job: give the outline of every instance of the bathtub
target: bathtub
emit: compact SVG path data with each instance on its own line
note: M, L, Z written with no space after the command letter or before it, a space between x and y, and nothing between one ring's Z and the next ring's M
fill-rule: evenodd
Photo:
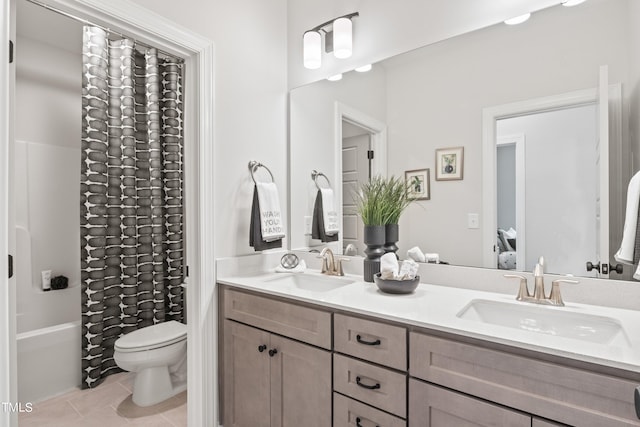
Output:
M18 401L23 402L38 402L80 387L81 381L81 326L80 321L76 321L17 334Z

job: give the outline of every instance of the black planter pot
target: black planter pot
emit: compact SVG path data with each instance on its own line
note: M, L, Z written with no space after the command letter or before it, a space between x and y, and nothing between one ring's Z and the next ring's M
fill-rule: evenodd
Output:
M396 253L398 249L396 244L399 239L399 228L398 224L386 224L385 227L385 243L383 247L385 253L391 252Z
M364 242L367 247L364 251L366 255L364 262L364 280L367 282L373 282L373 276L380 271L380 258L385 252L383 247L385 243L385 225L375 226L370 226L364 225Z

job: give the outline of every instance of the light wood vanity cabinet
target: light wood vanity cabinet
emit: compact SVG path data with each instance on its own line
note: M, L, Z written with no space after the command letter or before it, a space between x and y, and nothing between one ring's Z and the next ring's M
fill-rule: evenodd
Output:
M223 354L222 369L223 375L223 426L228 427L278 427L289 426L332 427L332 391L331 380L332 364L330 351L290 339L277 334L286 331L299 338L307 338L315 344L323 344L330 348L331 324L331 313L226 289L223 294L224 303ZM309 337L303 337L302 330L309 330ZM240 323L234 319L241 319L248 324Z
M430 383L436 384L537 416L562 423L579 426L640 426L633 404L633 393L638 384L638 379L603 374L584 369L549 362L448 339L412 332L410 336L410 375ZM545 425L543 420L535 420L534 425ZM422 404L412 397L411 402L418 406ZM410 409L410 423L413 427L413 413Z
M444 334L436 336L421 328L338 312L319 306L221 287L221 359L220 370L223 425L227 427L409 427L504 426L550 427L557 426L640 426L633 404L634 389L640 384L640 375L610 368L591 370L592 365L546 355L542 361L536 353Z

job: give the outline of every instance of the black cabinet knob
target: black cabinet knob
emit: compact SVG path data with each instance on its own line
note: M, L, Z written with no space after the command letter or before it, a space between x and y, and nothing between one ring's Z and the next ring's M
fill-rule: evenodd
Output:
M263 344L263 345L258 346L258 351L262 353L263 352L266 350L267 346Z
M270 357L274 357L278 352L277 349L274 348L269 350L269 355Z

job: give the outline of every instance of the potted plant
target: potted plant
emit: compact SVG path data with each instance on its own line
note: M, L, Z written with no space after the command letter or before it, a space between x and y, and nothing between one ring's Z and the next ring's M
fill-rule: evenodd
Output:
M373 275L380 271L380 257L387 252L396 252L398 248L395 244L398 240L398 221L403 210L414 200L409 197L405 181L395 177L385 178L377 176L362 185L360 193L356 196L356 204L357 210L364 224L364 242L367 247L364 252L367 256L364 261L364 281L373 282Z
M383 248L385 241L385 219L387 210L385 196L386 186L386 181L383 177L376 176L366 183L362 185L360 191L356 196L355 202L357 211L364 224L364 242L367 247L365 250L366 257L364 261L364 280L368 282L373 282L373 276L380 271L380 258L385 252Z
M402 179L393 176L386 181L384 188L383 197L386 201L382 204L385 210L383 221L385 225L385 243L383 248L385 252L395 252L399 249L396 244L399 239L399 220L404 209L414 200L409 196L410 192L408 190L409 185Z

